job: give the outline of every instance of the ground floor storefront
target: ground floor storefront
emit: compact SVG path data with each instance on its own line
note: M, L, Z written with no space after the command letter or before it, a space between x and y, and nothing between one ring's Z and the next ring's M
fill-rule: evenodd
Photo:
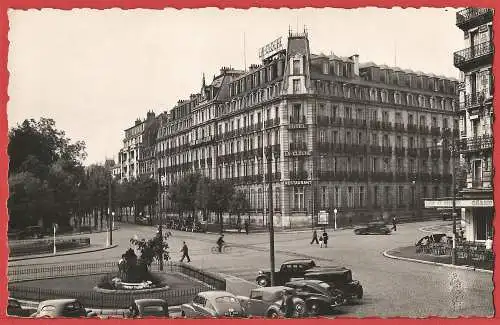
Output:
M492 239L493 233L493 221L494 207L491 192L488 193L484 193L473 195L470 194L455 200L455 205L457 213L457 231L459 234L463 232L464 240L471 242L483 242L490 238ZM440 199L425 200L424 203L426 209L447 209L451 210L453 206L453 200L449 198L442 198Z

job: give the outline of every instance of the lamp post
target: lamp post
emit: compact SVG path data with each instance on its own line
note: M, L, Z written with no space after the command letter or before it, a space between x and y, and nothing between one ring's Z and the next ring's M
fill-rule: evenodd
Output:
M456 241L457 237L456 216L456 176L455 155L456 149L454 135L452 138L452 144L450 147L451 154L452 172L452 215L453 227L453 231L452 256L452 264L455 265L456 263Z
M272 151L269 146L267 151L266 149L267 166L268 186L268 201L269 221L268 219L269 227L270 253L271 282L271 286L275 285L275 264L274 241L274 231L273 208L273 200L272 177Z
M338 211L336 207L333 212L334 212L334 230L337 230L337 215Z

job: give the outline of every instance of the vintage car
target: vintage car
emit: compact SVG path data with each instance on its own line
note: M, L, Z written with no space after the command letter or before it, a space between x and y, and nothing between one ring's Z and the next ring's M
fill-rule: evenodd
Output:
M40 239L44 237L45 235L45 231L39 226L29 226L21 230L17 235L17 239L21 240L28 239Z
M237 297L248 316L262 316L272 318L277 318L284 315L281 309L283 301L283 293L285 290L292 293L295 307L294 317L303 317L305 314L305 302L297 296L294 289L283 286L276 286L272 287L260 287L251 290L249 297L239 296Z
M294 278L303 278L304 274L306 270L316 266L315 262L310 259L297 259L293 260L286 261L281 265L280 270L274 273L275 282L274 285L283 285L287 282ZM271 285L271 271L259 271L258 275L256 279L257 284L262 287L266 287Z
M94 312L86 310L81 302L76 299L55 299L53 300L48 300L40 302L38 306L37 311L30 317L41 318L47 318L66 317L71 318L90 317L94 317L98 316Z
M385 222L377 221L379 222L371 222L364 226L361 226L354 229L354 233L357 235L380 234L382 234L387 235L391 233L391 231Z
M304 279L317 280L325 282L334 288L340 290L343 294L344 298L350 301L357 299L362 299L363 295L363 288L359 281L352 279L352 272L350 269L340 266L331 266L327 267L320 267L312 268L306 271L304 275Z
M160 299L136 299L128 308L129 311L127 316L130 318L151 317L149 316L158 317L169 317L168 304L166 300Z
M7 314L7 315L12 316L28 317L30 314L28 309L23 309L19 301L15 299L9 297L8 299Z
M285 284L285 286L295 289L297 296L305 302L307 314L314 316L329 313L337 307L343 305L346 301L341 290L336 289L325 282L318 280L295 280Z
M184 317L246 317L246 314L240 303L239 299L231 293L223 291L208 291L199 293L193 298L192 302L181 305L181 315Z

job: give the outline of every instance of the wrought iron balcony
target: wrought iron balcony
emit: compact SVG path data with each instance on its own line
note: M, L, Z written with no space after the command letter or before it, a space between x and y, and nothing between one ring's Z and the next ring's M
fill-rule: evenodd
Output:
M435 136L437 136L441 135L441 128L437 126L432 126L431 129L431 134Z
M404 157L406 152L406 148L402 147L395 147L395 152L396 156L402 156Z
M492 21L493 17L493 9L487 8L466 8L456 13L456 26L465 31L472 27L481 25Z
M404 123L397 122L394 124L394 128L397 132L398 131L404 132L405 131L405 127Z
M486 98L486 94L483 92L476 92L478 93L467 94L464 99L464 101L459 103L460 110L461 109L467 109L480 106L483 105L484 101Z
M393 127L391 122L385 121L383 121L381 125L381 128L384 130L388 130L388 131L392 130Z
M462 50L458 51L454 53L454 66L460 69L465 68L471 64L481 64L492 63L493 51L494 47L492 41L487 41Z
M307 144L304 142L294 142L289 144L289 151L307 151Z
M491 150L492 148L492 136L490 135L483 135L485 136L478 137L464 138L466 139L459 140L458 145L459 150L462 152L474 152L486 150Z
M381 125L382 125L381 121L375 120L371 120L369 124L372 129L381 129Z
M408 132L414 133L418 132L418 126L415 124L408 124L407 126Z
M424 125L420 125L419 128L420 133L428 134L430 131L428 126Z
M308 172L304 170L291 170L289 173L289 179L292 180L307 180L308 178Z
M289 123L292 124L306 124L306 117L304 115L300 116L296 115L290 115L289 118Z

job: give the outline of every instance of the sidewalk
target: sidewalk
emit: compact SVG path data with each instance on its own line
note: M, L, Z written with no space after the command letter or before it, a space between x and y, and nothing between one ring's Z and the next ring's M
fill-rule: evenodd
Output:
M439 256L427 254L417 254L416 251L415 246L407 246L388 250L382 253L384 256L389 258L408 261L412 262L442 266L461 269L470 270L487 273L493 273L493 271L484 269L476 268L472 266L462 265L453 265L450 255Z

